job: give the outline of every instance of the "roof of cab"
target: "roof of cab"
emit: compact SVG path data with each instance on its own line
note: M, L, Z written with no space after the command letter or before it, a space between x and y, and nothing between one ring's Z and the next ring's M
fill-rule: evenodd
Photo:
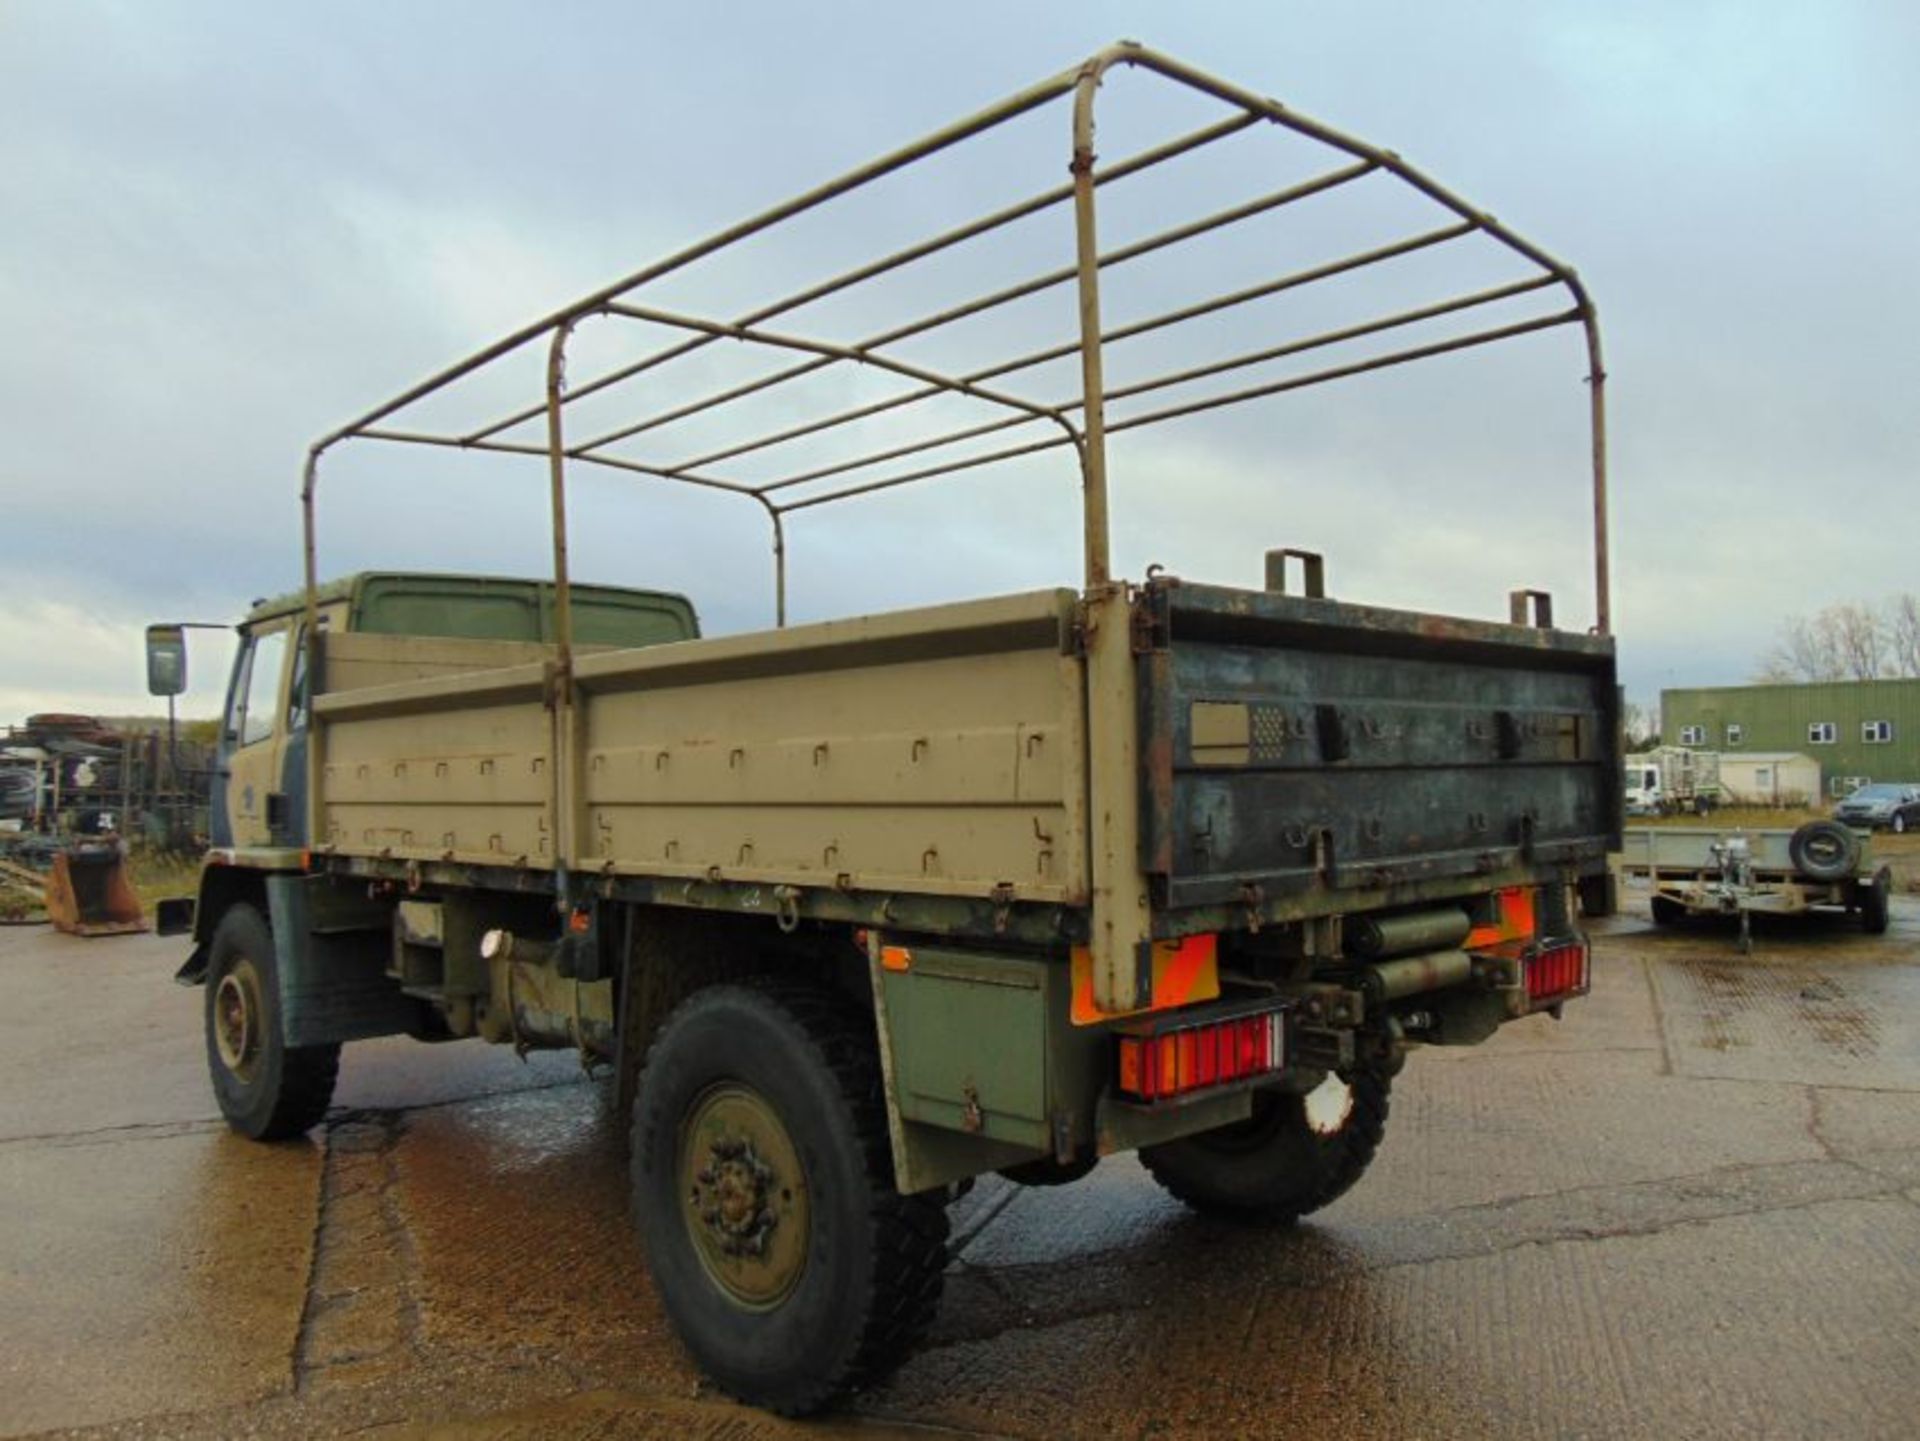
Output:
M353 602L370 582L381 580L402 580L476 582L481 584L553 586L552 580L521 576L485 575L455 572L408 571L361 571L321 583L317 588L316 597L319 606ZM280 595L255 601L242 624L250 624L305 610L306 593L303 588ZM576 583L573 588L580 591L617 592L657 598L684 605L690 616L696 613L689 598L676 592L628 587Z

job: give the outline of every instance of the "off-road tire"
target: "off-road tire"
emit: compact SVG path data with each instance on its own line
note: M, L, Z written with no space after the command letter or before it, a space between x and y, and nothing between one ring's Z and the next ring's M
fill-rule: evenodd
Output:
M1651 918L1656 925L1669 926L1681 924L1688 919L1689 913L1685 905L1667 896L1656 895L1651 898L1650 905Z
M1868 881L1857 885L1857 903L1863 929L1869 935L1885 934L1890 925L1892 879L1890 870L1883 867Z
M1612 874L1604 872L1599 874L1580 876L1575 884L1580 912L1585 917L1596 919L1612 916L1617 910L1617 884Z
M1859 862L1860 844L1850 829L1836 821L1821 819L1806 822L1794 831L1789 839L1789 858L1797 872L1808 879L1824 882L1839 881L1851 875Z
M221 1111L232 1130L257 1141L270 1141L302 1136L323 1118L330 1103L338 1073L339 1044L293 1047L285 1045L273 937L262 914L250 904L235 904L221 916L212 938L204 983L205 1038L211 1084ZM224 1056L219 1034L222 1005L230 1005L237 994L253 1007L246 1030L245 1059L237 1066Z
M702 989L679 1005L657 1030L638 1080L632 1127L631 1191L634 1214L657 1290L684 1344L711 1379L742 1401L788 1415L805 1415L887 1374L921 1341L938 1310L949 1234L944 1191L905 1197L896 1192L873 1020L818 989L766 979ZM808 1244L797 1280L772 1304L750 1309L713 1279L694 1230L701 1223L680 1193L682 1131L716 1087L750 1092L783 1125L805 1176Z
M1362 1177L1382 1141L1389 1108L1390 1076L1376 1070L1362 1069L1340 1075L1351 1091L1351 1107L1342 1126L1324 1135L1315 1133L1308 1122L1304 1096L1273 1090L1255 1092L1253 1114L1247 1121L1144 1149L1138 1154L1151 1175L1168 1192L1194 1210L1228 1219L1286 1225L1335 1201Z

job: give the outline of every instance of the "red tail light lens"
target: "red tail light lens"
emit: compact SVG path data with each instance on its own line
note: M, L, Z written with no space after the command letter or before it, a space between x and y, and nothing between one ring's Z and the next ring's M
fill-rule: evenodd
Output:
M1576 994L1584 994L1589 988L1589 959L1587 947L1583 941L1576 939L1550 944L1524 958L1525 987L1530 1003L1536 1008Z
M1278 1010L1181 1026L1161 1026L1145 1033L1121 1034L1118 1044L1118 1089L1126 1094L1143 1101L1159 1101L1280 1071L1285 1065L1285 1012Z

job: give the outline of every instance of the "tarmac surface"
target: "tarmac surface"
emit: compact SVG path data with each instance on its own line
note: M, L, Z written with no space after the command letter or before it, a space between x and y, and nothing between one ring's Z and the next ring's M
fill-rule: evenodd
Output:
M585 1080L571 1058L395 1040L347 1047L334 1113L307 1141L262 1148L225 1133L205 1081L199 993L172 985L181 945L147 936L86 942L25 928L0 929L8 1001L0 1043L0 1434L693 1437L746 1441L793 1435L1236 1436L1912 1436L1920 1433L1920 900L1898 897L1892 933L1872 941L1833 917L1763 928L1751 959L1718 927L1659 932L1631 913L1597 928L1596 991L1558 1023L1535 1017L1474 1050L1418 1052L1396 1084L1386 1146L1356 1191L1296 1230L1242 1229L1188 1216L1129 1158L1113 1158L1072 1188L1027 1191L990 1177L958 1204L946 1303L930 1344L890 1381L824 1421L801 1427L733 1406L699 1380L666 1325L625 1222L622 1162L605 1083Z

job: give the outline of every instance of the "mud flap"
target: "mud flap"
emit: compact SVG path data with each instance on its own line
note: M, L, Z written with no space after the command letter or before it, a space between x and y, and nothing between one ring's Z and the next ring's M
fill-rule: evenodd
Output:
M173 978L176 984L189 987L198 986L204 982L209 960L209 948L206 943L196 945L186 961L175 974Z
M386 972L392 949L390 908L320 876L273 874L265 879L280 991L282 1025L288 1046L308 1046L410 1032L422 1024L425 1003L403 993L399 982Z

